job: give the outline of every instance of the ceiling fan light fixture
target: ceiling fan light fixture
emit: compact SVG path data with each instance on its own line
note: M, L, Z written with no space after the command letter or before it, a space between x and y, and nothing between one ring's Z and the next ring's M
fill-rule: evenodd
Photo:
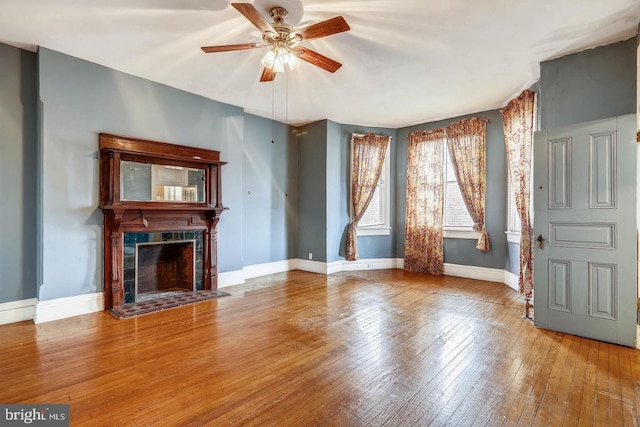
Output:
M261 61L262 65L270 69L274 67L274 63L276 59L276 55L274 51L275 50L270 49L264 56Z
M301 61L300 61L295 53L290 53L290 55L288 63L290 70L294 70L298 68L298 67L301 63Z
M279 48L275 59L283 65L288 64L292 55L290 53L287 48Z
M281 62L277 60L274 63L272 68L274 72L279 73L279 72L283 72L285 71L284 64Z
M261 61L262 65L276 72L285 72L285 66L288 66L290 70L295 70L301 63L296 54L287 46L274 46L265 54Z
M349 26L343 17L339 16L307 26L303 28L296 29L284 21L288 14L286 9L280 6L272 7L269 13L274 21L270 24L252 3L238 3L232 2L231 5L258 29L262 32L262 43L247 43L217 46L204 46L200 49L206 53L222 52L242 50L257 48L269 48L260 61L264 68L260 78L260 82L269 82L274 80L276 73L284 72L287 65L291 71L298 68L302 60L332 73L343 65L312 50L297 47L302 43L350 30Z

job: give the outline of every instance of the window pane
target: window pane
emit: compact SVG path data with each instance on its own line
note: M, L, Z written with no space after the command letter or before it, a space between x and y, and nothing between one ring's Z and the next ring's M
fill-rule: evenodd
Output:
M509 192L509 216L508 231L517 232L521 231L521 223L517 209L515 203L515 199L511 182L509 182L508 190Z
M456 181L446 183L445 188L445 201L444 224L445 227L469 227L473 226L473 222L467 210L465 205L457 183Z
M449 155L448 149L445 147L444 151L445 163L445 178L444 176L445 181L456 181L456 177L454 167L453 169L453 164Z
M474 223L467 210L458 185L452 163L448 152L445 148L444 153L446 169L445 176L445 200L443 224L444 227L472 227Z
M381 186L378 186L375 191L372 199L364 215L361 219L358 224L359 227L371 226L380 225L380 226L384 225L384 204L381 195L383 192Z

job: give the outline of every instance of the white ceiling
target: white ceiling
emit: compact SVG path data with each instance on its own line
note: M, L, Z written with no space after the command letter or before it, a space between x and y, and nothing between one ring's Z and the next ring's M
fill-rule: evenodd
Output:
M280 5L290 9L292 17L288 22L300 28L341 14L349 24L351 31L308 42L306 46L342 63L342 67L334 75L305 62L297 70L278 75L274 83L260 83L262 49L206 54L199 50L201 46L261 41L260 32L224 0L0 0L0 42L32 50L42 46L222 102L242 107L250 113L292 124L301 124L327 118L342 123L395 128L503 107L508 100L538 80L541 61L631 37L636 34L640 17L640 0L295 0L255 0L254 5L266 14L270 6Z

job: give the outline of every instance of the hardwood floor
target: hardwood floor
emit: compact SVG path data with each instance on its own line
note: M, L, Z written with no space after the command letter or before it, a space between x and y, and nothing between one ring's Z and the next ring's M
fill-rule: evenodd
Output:
M297 271L250 280L246 285L224 288L231 296L120 321L103 312L38 325L28 322L0 326L0 403L69 403L72 426L190 426L213 425L305 426L522 425L555 425L640 426L640 351L535 328L531 322L522 319L523 304L514 291L502 284L450 277L435 277L392 269L325 276Z

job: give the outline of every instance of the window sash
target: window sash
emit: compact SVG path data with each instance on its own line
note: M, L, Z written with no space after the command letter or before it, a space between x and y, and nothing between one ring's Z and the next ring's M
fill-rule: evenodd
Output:
M511 180L509 176L508 185L508 217L507 232L512 233L521 233L521 222L516 206L515 201L515 197Z
M443 229L460 230L472 230L474 223L468 212L459 187L452 162L449 155L448 149L445 147L444 151L445 173L444 181L445 201L443 220Z

